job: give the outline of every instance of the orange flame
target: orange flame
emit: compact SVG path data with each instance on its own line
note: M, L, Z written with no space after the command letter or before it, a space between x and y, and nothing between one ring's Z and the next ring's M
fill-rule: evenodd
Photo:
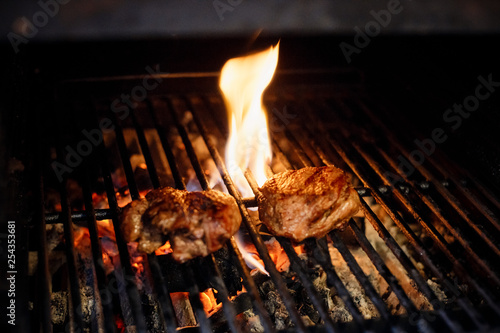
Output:
M209 315L210 315L222 305L222 303L217 303L217 301L215 298L214 292L217 292L211 288L208 289L200 293L200 299L203 305L204 310L208 316Z
M252 192L243 175L243 171L249 168L260 186L266 181L266 167L270 162L272 156L268 133L266 112L262 102L262 94L271 81L277 66L279 43L264 51L244 57L235 58L228 60L222 69L219 85L224 97L230 126L230 133L226 149L225 160L230 174L239 190L245 196L251 196Z
M166 242L166 243L157 249L156 249L155 253L157 256L161 255L165 255L173 252L169 241Z

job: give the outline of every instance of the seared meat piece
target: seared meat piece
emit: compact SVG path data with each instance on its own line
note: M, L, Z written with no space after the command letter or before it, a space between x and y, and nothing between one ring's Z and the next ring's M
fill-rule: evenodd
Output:
M284 236L298 242L310 237L320 238L333 229L343 229L351 216L355 214L360 208L359 198L356 192L350 185L344 172L333 166L325 167L308 167L293 171L286 171L275 175L271 178L260 188L262 195L259 199L259 217L271 232L278 236Z
M241 221L241 215L234 199L230 195L217 191L212 190L199 192L191 192L169 188L161 188L148 193L145 199L137 200L130 203L123 209L121 229L127 242L138 241L138 250L149 253L154 251L164 243L164 236L167 236L170 240L173 251L173 258L181 263L198 256L205 256L221 248L224 244L239 228Z
M124 207L121 217L121 229L125 239L128 242L138 242L138 250L142 252L151 253L164 244L162 235L156 227L150 224L143 223L142 216L149 206L149 202L145 199L138 200L134 200Z
M170 238L172 243L174 259L180 262L184 262L196 256L205 256L221 248L228 239L239 229L242 219L234 198L227 194L214 190L202 192L186 192L183 208L183 216L177 219L171 229L171 233Z

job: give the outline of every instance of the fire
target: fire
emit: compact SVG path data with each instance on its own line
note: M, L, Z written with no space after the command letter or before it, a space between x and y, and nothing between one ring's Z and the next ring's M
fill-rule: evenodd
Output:
M269 276L269 273L265 270L263 261L258 254L254 244L250 242L246 242L241 238L237 243L240 250L248 266L252 269L251 273L253 274L258 271ZM288 257L285 251L275 237L273 237L268 240L264 241L272 261L279 272L284 272L289 270L290 262ZM292 245L297 255L300 255L306 252L303 244L296 245Z
M173 252L169 241L167 241L167 242L156 250L155 253L157 256L161 255L165 255Z
M211 288L210 288L200 293L200 299L203 305L204 310L207 315L210 316L211 314L222 306L222 303L217 303L217 301L214 294L214 291L217 292Z
M271 81L277 66L279 43L266 50L249 56L235 58L228 60L222 68L219 86L223 94L228 114L230 133L226 148L225 158L229 173L243 196L251 196L252 192L243 174L247 168L251 170L259 185L263 184L266 180L266 167L270 162L272 156L267 125L267 118L265 109L262 102L262 94Z
M136 277L141 275L142 274L144 270L144 266L143 264L145 260L145 255L141 253L137 250L138 243L134 242L127 243L129 252L132 267L136 273Z

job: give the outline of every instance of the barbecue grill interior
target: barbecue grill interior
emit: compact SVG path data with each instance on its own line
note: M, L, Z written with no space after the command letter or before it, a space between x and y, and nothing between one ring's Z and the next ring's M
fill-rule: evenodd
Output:
M348 64L337 46L352 37L312 36L262 36L258 38L195 38L137 41L30 43L24 52L4 63L2 137L4 180L2 221L17 220L17 325L23 331L152 331L337 331L493 331L499 328L500 245L499 156L499 54L494 42L498 36L460 36L380 36ZM362 211L351 219L345 231L333 231L326 237L297 243L270 235L259 221L255 197L242 197L228 173L223 158L228 131L226 110L218 87L219 70L227 59L273 45L280 39L280 56L277 72L265 96L273 155L272 172L311 166L335 165L345 171L361 199ZM120 230L119 212L126 204L163 185L192 191L214 188L234 196L243 219L241 231L216 253L180 264L173 260L168 243L149 256L138 251L136 243L126 243ZM455 104L464 104L463 113L453 111Z

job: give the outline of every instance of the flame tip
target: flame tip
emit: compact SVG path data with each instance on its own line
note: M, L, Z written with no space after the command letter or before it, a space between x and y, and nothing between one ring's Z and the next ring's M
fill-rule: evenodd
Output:
M228 113L230 134L226 147L226 164L236 168L229 168L231 176L244 196L251 196L252 192L243 174L243 170L250 168L260 186L267 180L265 169L272 159L272 155L267 124L267 115L262 100L263 93L272 80L278 63L279 41L276 45L272 45L265 50L245 56L229 59L222 68L219 86L222 92Z

